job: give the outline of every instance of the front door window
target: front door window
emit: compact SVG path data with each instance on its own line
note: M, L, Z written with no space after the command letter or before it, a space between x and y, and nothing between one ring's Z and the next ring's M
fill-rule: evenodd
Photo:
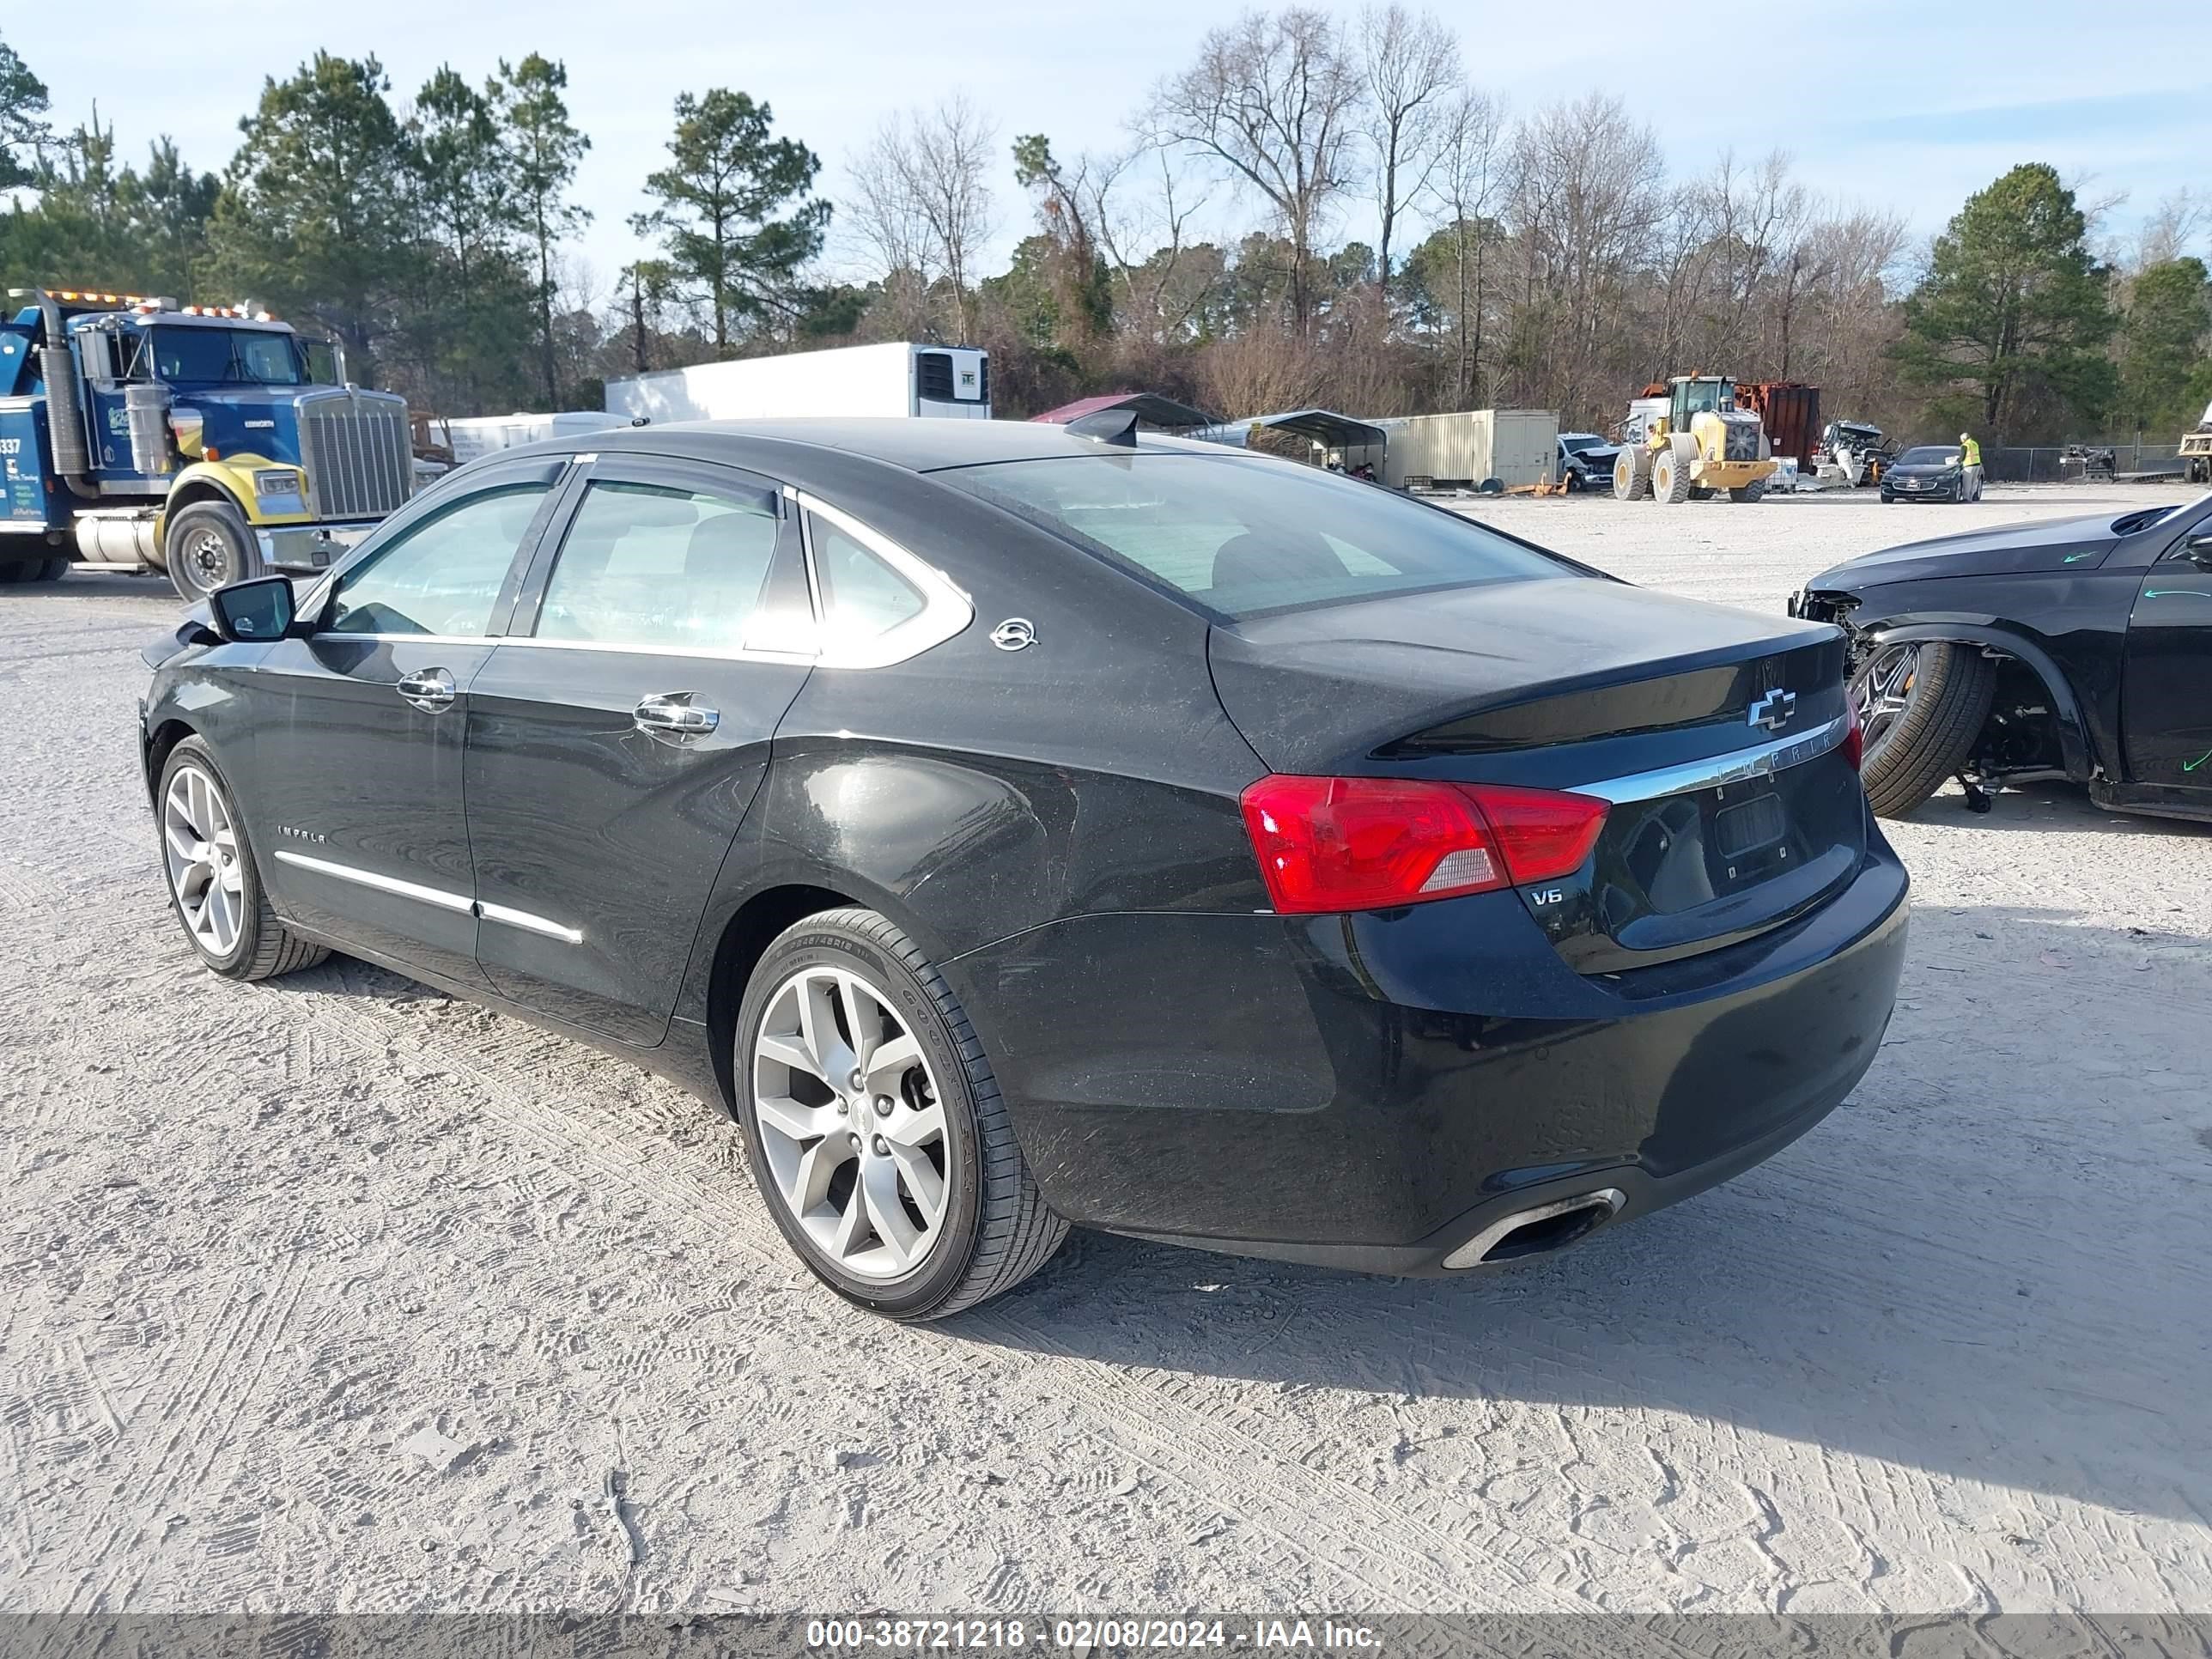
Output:
M515 556L550 485L531 481L484 491L411 526L339 579L326 633L478 639L487 634L496 602Z

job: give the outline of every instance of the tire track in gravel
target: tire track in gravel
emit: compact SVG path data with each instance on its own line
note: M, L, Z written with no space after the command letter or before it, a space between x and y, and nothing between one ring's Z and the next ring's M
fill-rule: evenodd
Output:
M738 1243L759 1267L781 1278L800 1269L756 1203L737 1200L727 1190L680 1177L625 1155L583 1123L446 1048L425 1048L407 1024L362 1016L356 1010L317 1006L312 1018L341 1041L380 1060L396 1043L413 1045L418 1056L462 1073L495 1108L500 1120L565 1164L582 1160L595 1171L643 1195L663 1200L691 1231L718 1244ZM1265 1523L1260 1517L1277 1506L1256 1494L1243 1509L1283 1545L1311 1562L1313 1532L1317 1525L1336 1547L1318 1562L1341 1580L1346 1590L1382 1606L1401 1593L1412 1561L1336 1525L1325 1511L1299 1515L1287 1528ZM881 1355L905 1369L916 1382L938 1386L954 1370L1003 1381L1007 1370L971 1350L947 1341L921 1363L914 1352L915 1342L929 1339L886 1328ZM1216 1503L1240 1485L1231 1470L1208 1463L1194 1474L1146 1451L1162 1443L1149 1433L1129 1444L1130 1413L1115 1408L1098 1429L1125 1454ZM1038 1398L1063 1401L1071 1366L1022 1366ZM872 1318L826 1304L805 1310L815 1323L834 1317ZM1431 1570L1431 1588L1454 1594L1464 1591L1464 1584ZM1195 1432L1199 1425L1163 1399L1164 1412ZM1249 1444L1247 1455L1273 1462L1266 1449ZM766 1322L769 1310L756 1310L754 1322ZM1095 1390L1083 1387L1086 1400L1097 1399Z
M1163 1386L1160 1375L1082 1358L997 1306L969 1313L947 1330L992 1333L1004 1342L996 1358L946 1342L923 1360L915 1352L915 1334L887 1327L879 1354L922 1385L940 1386L951 1371L987 1377L999 1389L1018 1376L1035 1399L1058 1403L1079 1400L1091 1431L1123 1455L1207 1501L1340 1582L1352 1605L1457 1605L1475 1588L1482 1604L1503 1612L1588 1613L1589 1601L1534 1578L1501 1552L1516 1542L1542 1553L1543 1541L1495 1523L1484 1530L1497 1541L1458 1537L1349 1483L1279 1455L1267 1443L1224 1420L1237 1398L1212 1411ZM500 1121L567 1165L580 1161L640 1194L667 1201L690 1231L721 1246L735 1242L766 1271L787 1276L799 1267L757 1203L737 1200L726 1187L688 1179L620 1150L595 1127L477 1064L474 1043L445 1035L433 1046L408 1022L333 1006L322 994L310 993L313 1024L372 1059L386 1061L397 1048L465 1077L491 1103ZM1567 1644L1593 1659L1609 1659L1610 1650L1594 1637ZM825 1301L804 1310L816 1322L848 1315ZM753 1311L756 1324L771 1316L764 1306Z
M184 1377L157 1413L158 1425L170 1431L157 1458L163 1477L154 1489L130 1494L140 1510L135 1524L128 1518L112 1528L104 1545L92 1555L60 1611L70 1613L112 1607L117 1580L131 1572L125 1596L142 1585L157 1553L138 1547L160 1539L178 1496L198 1490L247 1404L275 1334L284 1328L306 1282L302 1255L294 1254L277 1268L273 1283L261 1277L260 1267L240 1266L230 1281L231 1297L205 1340L191 1345ZM251 1377L236 1376L232 1359L242 1350L257 1359ZM78 1601L92 1577L106 1571L88 1603ZM219 1386L225 1391L222 1401L210 1410L210 1401Z

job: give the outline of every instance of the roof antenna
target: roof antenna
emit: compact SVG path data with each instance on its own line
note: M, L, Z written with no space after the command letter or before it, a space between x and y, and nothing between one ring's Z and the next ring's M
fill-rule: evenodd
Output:
M1134 411L1124 408L1103 410L1079 416L1067 422L1065 429L1070 433L1103 442L1132 448L1135 447L1138 417Z

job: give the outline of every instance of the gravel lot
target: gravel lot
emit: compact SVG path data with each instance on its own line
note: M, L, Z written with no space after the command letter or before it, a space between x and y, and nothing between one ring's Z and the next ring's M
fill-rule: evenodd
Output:
M1888 1042L1854 1100L1779 1158L1702 1198L1514 1275L1446 1282L1362 1279L1084 1236L1024 1291L941 1328L903 1330L845 1309L787 1257L720 1114L623 1064L343 960L285 981L239 988L199 971L167 912L131 733L142 644L177 608L155 582L76 573L56 587L0 589L0 1608L17 1610L572 1608L1291 1608L1858 1612L2212 1609L2212 830L2106 816L2059 787L2005 794L1984 820L1948 793L1893 831L1916 877L1911 963ZM1661 507L1581 499L1498 502L1498 522L1644 583L1763 610L1836 558L1913 535L2158 500L2154 491L1993 489L1978 507L1883 508L1863 496Z

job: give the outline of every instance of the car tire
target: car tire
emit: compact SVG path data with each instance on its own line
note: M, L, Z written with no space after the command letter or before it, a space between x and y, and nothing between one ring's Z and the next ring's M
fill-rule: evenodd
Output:
M816 914L772 941L752 973L738 1012L732 1064L738 1115L756 1182L780 1231L813 1273L848 1301L898 1321L943 1319L1012 1289L1042 1266L1065 1240L1069 1225L1047 1206L1015 1140L1011 1119L981 1044L947 982L912 940L881 914L854 907ZM900 1048L896 1083L887 1071L831 1078L855 1059L856 1031L876 1050Z
M163 542L167 571L176 592L188 603L197 603L217 588L246 580L254 572L256 559L252 535L242 514L231 502L197 501L179 509L167 522Z
M1864 731L1862 780L1871 807L1881 817L1903 817L1923 802L1968 760L1990 713L1996 682L1995 665L1975 647L1940 641L1878 645L1856 665L1849 690Z
M242 981L258 981L316 966L329 956L328 950L287 930L268 902L244 822L228 783L204 742L194 736L178 742L165 761L155 799L156 832L173 909L200 958L217 975ZM204 857L187 848L178 834L187 830ZM190 896L196 891L202 896L196 908Z

